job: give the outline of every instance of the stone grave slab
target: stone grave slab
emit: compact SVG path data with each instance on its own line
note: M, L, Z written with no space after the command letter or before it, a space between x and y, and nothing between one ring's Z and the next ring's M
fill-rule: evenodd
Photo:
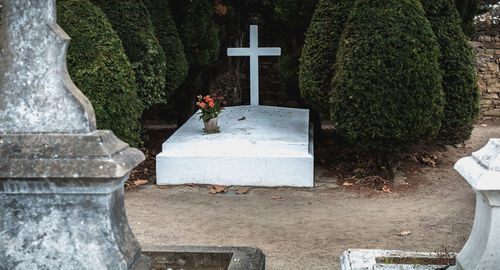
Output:
M203 122L199 119L199 115L195 114L163 144L162 151L156 158L157 185L194 183L205 184L259 186L285 186L312 187L314 182L313 145L312 130L309 124L309 111L305 109L286 108L267 106L250 106L228 107L219 117L220 133L207 135L203 135Z

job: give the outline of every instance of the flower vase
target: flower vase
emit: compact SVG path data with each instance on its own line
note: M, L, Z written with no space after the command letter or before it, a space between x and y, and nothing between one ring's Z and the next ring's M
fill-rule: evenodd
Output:
M203 122L205 127L204 130L204 131L206 134L210 134L217 133L219 130L217 125L218 123L218 117L215 117Z

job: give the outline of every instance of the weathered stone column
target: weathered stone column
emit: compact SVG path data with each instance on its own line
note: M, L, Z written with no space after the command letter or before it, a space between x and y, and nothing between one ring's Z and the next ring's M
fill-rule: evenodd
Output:
M487 145L470 156L461 159L455 164L455 168L468 182L477 193L475 216L473 228L468 240L463 248L457 256L455 269L465 270L482 269L498 269L500 265L500 139L490 139Z
M88 100L71 81L66 68L65 59L69 38L56 23L55 0L4 0L3 4L2 23L0 30L0 269L150 269L150 260L140 255L141 248L131 231L126 218L123 197L123 184L132 169L144 159L144 155L118 139L109 131L96 130L94 111Z

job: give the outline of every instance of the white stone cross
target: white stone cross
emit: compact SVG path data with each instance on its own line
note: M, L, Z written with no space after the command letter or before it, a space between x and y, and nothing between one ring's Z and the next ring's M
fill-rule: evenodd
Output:
M281 47L258 47L258 25L250 25L250 47L244 48L227 48L227 56L250 56L250 105L259 105L259 79L258 56L277 56L281 55Z

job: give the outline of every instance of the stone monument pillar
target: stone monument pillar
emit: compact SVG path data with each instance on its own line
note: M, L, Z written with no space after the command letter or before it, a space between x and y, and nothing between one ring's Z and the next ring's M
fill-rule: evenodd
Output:
M96 130L94 111L91 104L72 82L66 68L65 59L69 38L56 22L55 0L4 0L2 10L2 24L0 30L0 269L151 269L149 258L141 256L141 248L130 229L125 215L123 183L128 177L131 170L144 159L144 155L118 139L110 131Z
M475 152L471 156L460 159L455 165L455 169L463 176L472 187L476 193L476 207L473 228L468 240L457 256L456 261L456 267L450 269L464 270L481 269L499 269L500 265L500 139L490 139L486 146Z

